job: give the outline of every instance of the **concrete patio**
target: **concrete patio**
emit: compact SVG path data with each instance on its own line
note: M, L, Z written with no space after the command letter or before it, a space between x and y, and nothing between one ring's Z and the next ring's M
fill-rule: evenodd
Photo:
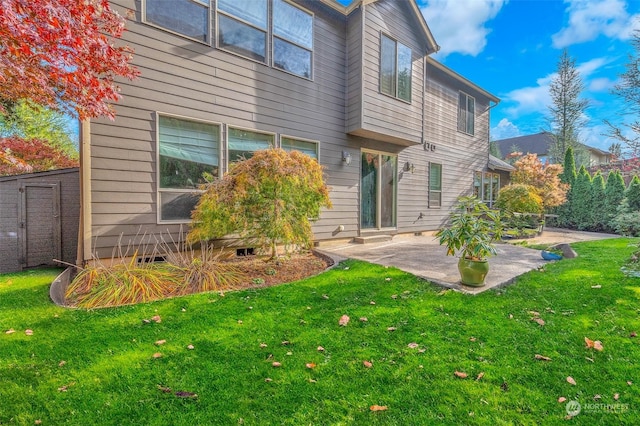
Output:
M446 256L446 251L432 234L419 236L405 235L395 236L391 241L376 243L362 244L339 242L330 242L322 244L318 249L337 260L348 258L358 259L386 266L393 266L444 287L471 294L476 294L512 283L520 275L549 263L541 258L540 251L513 244L519 240L497 245L498 254L489 259L490 270L483 287L477 288L461 285L457 267L458 257ZM546 244L567 243L619 237L617 235L552 229L547 229L538 237L526 240L528 244Z

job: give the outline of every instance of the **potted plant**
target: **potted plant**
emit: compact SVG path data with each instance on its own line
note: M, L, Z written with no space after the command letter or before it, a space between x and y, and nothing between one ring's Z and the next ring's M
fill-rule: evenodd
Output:
M501 239L503 231L500 212L491 209L475 197L471 196L458 198L458 204L449 219L447 226L439 230L435 235L439 240L440 245L447 245L447 255L455 256L459 252L460 258L458 263L462 284L478 287L484 285L484 281L489 269L487 258L496 254L495 243Z

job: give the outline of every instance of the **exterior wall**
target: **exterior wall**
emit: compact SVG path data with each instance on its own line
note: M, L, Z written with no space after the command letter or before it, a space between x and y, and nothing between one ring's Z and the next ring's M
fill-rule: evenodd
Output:
M426 43L415 30L415 19L411 12L409 2L400 2L384 0L362 6L360 16L364 23L364 29L361 40L363 53L362 58L361 81L351 82L349 86L360 84L362 86L360 98L349 97L349 111L358 108L352 104L356 103L360 111L359 120L353 121L350 116L348 132L352 134L406 146L422 143L422 111L424 88L424 53L426 49ZM392 37L412 50L412 94L410 103L392 97L380 92L380 43L382 34Z
M134 63L142 73L134 82L120 81L123 98L116 106L116 121L97 120L91 121L91 250L101 257L110 257L114 246L137 245L143 240L169 233L175 236L188 230L188 224L158 223L156 112L222 123L222 141L226 138L227 125L319 141L319 161L325 168L326 183L330 186L333 209L324 211L313 229L316 239L351 238L359 235L359 189L361 148L398 154L397 233L438 229L458 196L471 191L474 171L486 167L488 155L488 114L476 114L476 137L457 132L457 82L443 77L430 77L425 87L424 80L426 47L409 6L403 2L380 0L353 11L348 17L315 0L294 0L314 14L314 77L308 80L180 36L141 22L141 1L115 0L112 5L125 17L130 10L134 12L122 40L135 50ZM410 104L379 93L379 46L381 31L395 38L413 50L412 100ZM428 209L428 161L443 164L443 203L440 209ZM342 151L350 152L353 160L349 167L342 162ZM401 171L405 161L414 164L413 173ZM422 148L423 132L435 151ZM477 111L485 110L487 103L477 96Z
M21 183L28 184L59 184L60 192L61 246L61 260L72 264L76 262L78 226L80 209L79 176L77 168L0 178L0 273L18 271L22 269L21 253L19 238L20 231L19 220L19 213L20 195L19 190Z

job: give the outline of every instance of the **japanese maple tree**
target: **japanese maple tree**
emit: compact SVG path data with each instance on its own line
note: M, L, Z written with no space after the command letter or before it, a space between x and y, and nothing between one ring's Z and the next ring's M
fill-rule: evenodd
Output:
M77 159L72 158L69 154L58 148L51 146L49 142L41 139L35 139L27 140L15 137L8 138L0 138L0 176L12 175L65 168L76 167L79 165Z
M542 164L536 154L527 154L514 163L516 170L511 173L511 183L529 185L533 187L542 200L543 208L546 210L563 204L566 200L566 194L569 189L569 185L562 183L560 179L560 175L563 170L562 165L556 164Z
M110 7L108 0L0 0L0 104L9 105L23 99L60 111L76 115L81 119L103 116L113 119L114 111L111 103L120 100L119 88L115 82L116 77L135 78L139 73L131 63L133 50L126 46L117 46L113 43L124 31L125 19Z

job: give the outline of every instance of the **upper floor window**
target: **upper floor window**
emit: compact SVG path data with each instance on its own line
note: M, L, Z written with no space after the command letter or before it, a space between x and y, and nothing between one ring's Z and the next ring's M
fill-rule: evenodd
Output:
M311 79L313 42L313 15L283 0L273 0L273 66L278 68L306 78Z
M458 118L458 131L466 133L470 135L474 135L475 109L475 99L472 97L462 92L459 93Z
M162 27L179 34L207 43L209 42L209 0L147 0L144 3L144 21Z
M282 149L288 152L294 151L298 151L311 157L318 160L318 142L297 139L284 136L281 136L280 141L280 145Z
M383 34L381 36L380 63L380 91L385 94L410 102L411 98L412 58L412 54L411 49Z
M203 173L208 173L219 177L220 125L211 123L189 120L168 116L158 116L158 123L159 165L158 169L159 219L163 221L182 221L189 220L193 209L198 199L199 185L204 183Z
M218 10L218 47L225 49L257 61L265 63L267 56L267 39L268 21L267 8L268 4L266 0L218 0L217 4Z

